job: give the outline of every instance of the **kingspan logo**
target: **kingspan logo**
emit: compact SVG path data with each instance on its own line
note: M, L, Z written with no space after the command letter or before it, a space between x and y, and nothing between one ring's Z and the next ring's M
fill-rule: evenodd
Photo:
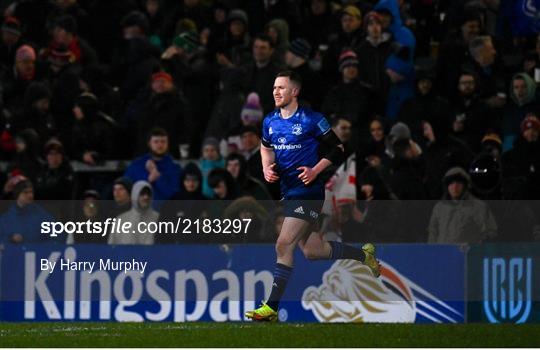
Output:
M178 322L199 320L203 318L215 321L243 320L242 310L250 310L255 308L255 291L261 289L270 290L273 279L271 272L250 270L240 275L226 269L214 271L211 278L198 269L170 271L159 269L151 270L147 273L114 271L65 271L50 273L46 270L39 271L35 252L30 251L25 253L24 298L24 319L29 320L39 319L60 320L88 320L93 319L138 322L147 320L154 321L168 320ZM77 251L69 246L63 252L57 251L50 254L48 258L50 262L58 262L61 258L77 261Z

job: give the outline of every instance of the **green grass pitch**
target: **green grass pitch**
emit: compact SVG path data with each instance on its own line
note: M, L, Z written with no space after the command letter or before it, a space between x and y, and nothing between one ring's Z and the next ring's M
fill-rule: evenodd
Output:
M540 325L487 325L483 324L449 325L381 324L309 324L287 323L242 323L17 323L0 323L0 347L7 347L418 347L540 347Z

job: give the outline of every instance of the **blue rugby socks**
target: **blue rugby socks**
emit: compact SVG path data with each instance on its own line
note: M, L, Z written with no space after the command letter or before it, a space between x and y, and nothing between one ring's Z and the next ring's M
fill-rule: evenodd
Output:
M270 296L266 304L274 310L277 311L279 306L279 303L283 295L293 268L279 263L276 263L274 274L274 279Z
M365 261L365 254L363 250L358 248L353 247L353 246L334 241L328 241L332 249L329 259L331 260L346 259L350 259L357 260L363 262Z

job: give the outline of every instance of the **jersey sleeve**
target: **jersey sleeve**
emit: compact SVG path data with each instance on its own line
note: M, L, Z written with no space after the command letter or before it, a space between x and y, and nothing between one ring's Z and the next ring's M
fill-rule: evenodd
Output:
M314 137L319 137L328 133L331 129L331 127L329 123L325 117L321 114L316 114L316 116L314 122L315 123L314 130Z
M262 144L266 147L270 147L271 143L270 130L269 123L270 125L269 120L271 118L265 118L263 122L262 129Z

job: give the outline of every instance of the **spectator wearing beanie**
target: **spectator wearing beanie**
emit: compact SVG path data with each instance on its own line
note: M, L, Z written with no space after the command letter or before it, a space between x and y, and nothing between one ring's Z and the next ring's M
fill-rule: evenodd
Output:
M300 103L309 106L313 109L318 110L325 90L325 85L320 75L311 68L308 63L311 54L312 46L304 39L298 38L292 41L285 56L285 62L287 67L299 75L302 81L302 85L299 97Z
M19 20L14 17L9 16L5 18L1 28L2 36L1 34L0 49L0 62L10 67L15 63L15 58L16 52L19 47L24 44L24 40L22 38L21 25Z
M142 117L139 121L137 139L139 142L137 154L143 153L146 148L146 136L148 131L156 127L162 128L168 131L170 136L169 141L171 154L176 158L180 158L180 147L184 148L188 150L193 130L191 125L192 117L189 111L189 107L188 103L176 87L170 74L164 71L160 71L153 74L151 78L151 94L144 107Z
M54 220L51 214L34 202L34 189L31 181L23 177L17 177L13 187L13 194L14 202L6 212L0 216L0 243L6 244L9 243L42 243L50 240L48 235L41 234L41 222L49 222Z
M275 50L272 40L269 36L262 34L255 37L252 46L252 61L242 67L245 73L245 80L244 84L246 91L252 91L258 94L265 114L269 113L274 110L275 106L272 94L275 78L279 72L281 63L276 62L272 57Z
M237 136L242 124L240 116L245 100L245 96L243 92L243 71L237 68L227 68L220 71L220 92L212 111L210 119L207 126L205 135L208 137L213 137L219 140L228 140L229 136Z
M71 200L75 198L75 174L65 154L65 149L61 142L56 139L51 139L44 145L44 156L46 163L42 165L41 169L36 178L35 186L36 198L40 200Z
M131 209L131 192L133 184L132 180L125 176L117 178L114 182L113 187L113 200L112 207L107 211L107 216L113 218Z
M260 127L264 116L263 114L263 110L261 105L259 95L255 92L251 92L247 97L246 102L243 107L241 113L241 119L244 126L248 126Z
M380 101L385 101L388 93L389 85L389 78L385 69L385 63L391 52L391 35L387 32L383 31L382 24L382 17L376 12L372 11L367 14L364 19L364 29L366 36L359 44L355 51L362 54L358 55L359 67L369 67L369 69L363 69L360 74L360 80L372 86L376 92Z
M321 110L323 114L328 115L345 116L349 118L352 124L352 135L350 144L353 149L357 148L361 139L366 139L368 136L368 129L367 125L374 115L382 111L381 104L377 102L376 94L369 86L360 81L359 77L360 73L359 61L355 52L347 48L340 56L339 63L339 70L341 74L341 81L329 90L323 102Z
M99 194L96 190L86 190L82 196L81 201L78 201L79 207L74 220L77 222L103 222L105 219L103 203ZM66 244L103 244L107 243L108 235L102 236L103 235L74 233L72 234L68 234Z
M211 137L207 137L203 142L202 149L202 156L199 162L199 166L202 172L203 177L202 190L203 195L209 198L214 198L214 193L213 189L209 186L208 181L208 175L213 169L220 168L224 168L225 162L220 153L219 145L219 141L215 138Z
M227 27L225 37L221 41L217 43L216 48L217 53L216 56L217 61L220 66L225 67L235 66L237 67L247 63L250 58L250 41L248 27L248 17L244 10L238 9L233 9L228 13L227 20Z

